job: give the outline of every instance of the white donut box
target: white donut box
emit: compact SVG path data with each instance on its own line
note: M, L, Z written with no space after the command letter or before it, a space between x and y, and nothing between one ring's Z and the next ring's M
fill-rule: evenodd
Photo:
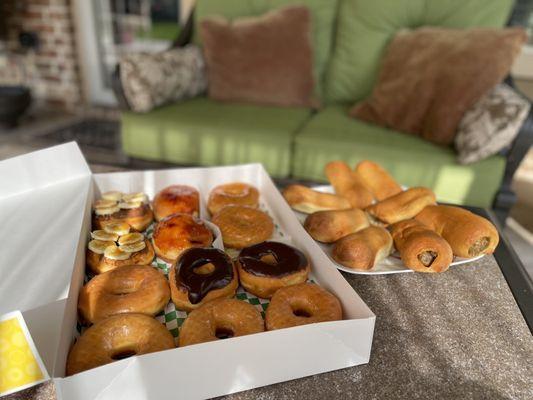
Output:
M370 356L375 320L375 316L319 247L308 235L282 197L269 176L260 164L205 168L188 168L165 170L92 174L81 152L75 143L69 143L0 162L0 219L3 225L0 231L0 315L16 310L21 311L49 375L54 381L58 399L193 399L208 398L366 363ZM337 296L342 303L344 320L314 324L189 346L125 359L68 377L64 375L67 355L75 337L78 294L84 279L86 241L90 230L91 204L99 193L111 190L130 192L145 191L151 198L161 189L171 184L188 184L200 190L202 211L205 216L205 203L209 192L214 186L231 181L244 181L256 186L276 221L290 237L292 244L306 253L311 261L314 280Z

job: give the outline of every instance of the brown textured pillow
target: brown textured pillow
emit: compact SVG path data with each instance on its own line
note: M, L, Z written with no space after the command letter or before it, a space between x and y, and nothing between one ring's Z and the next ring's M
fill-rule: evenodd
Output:
M355 105L349 114L365 121L421 136L426 139L439 144L452 144L458 125L464 113L506 76L527 37L522 28L493 29L489 28L480 28L465 30L426 27L397 33L388 47L384 56L378 80L369 99Z
M282 106L301 106L312 107L318 105L314 98L313 55L311 40L311 18L309 10L302 6L289 6L269 12L259 17L239 18L230 23L223 17L210 17L201 21L200 28L207 67L209 84L208 91L210 99L226 101L241 101L262 104Z

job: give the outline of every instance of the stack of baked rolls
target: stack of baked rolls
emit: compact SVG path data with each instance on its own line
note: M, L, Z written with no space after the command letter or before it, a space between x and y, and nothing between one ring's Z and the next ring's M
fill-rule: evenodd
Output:
M336 193L324 193L299 185L291 185L284 190L283 195L293 209L308 214L303 226L313 239L323 243L331 244L331 256L338 263L347 267L362 270L370 270L396 249L406 267L419 272L442 272L447 270L454 257L470 258L493 252L499 240L496 228L487 220L459 207L438 205L434 193L426 187L415 187L404 190L385 169L373 162L364 159L352 169L342 161L329 162L325 167L325 174Z
M210 192L207 207L213 222L220 227L225 245L238 252L234 260L222 250L212 247L213 233L205 221L199 219L200 197L198 190L186 185L172 185L156 193L151 209L147 196L141 193L128 195L117 191L107 192L94 204L93 227L86 254L88 282L81 289L78 302L79 320L86 328L69 353L66 369L70 375L130 356L168 349L175 347L174 337L156 318L170 303L187 317L179 330L179 347L298 325L342 319L342 311L339 299L316 284L307 283L311 267L308 257L300 250L285 243L269 241L275 228L272 219L259 208L259 190L241 181L217 186ZM235 298L239 285L251 294L271 301L264 318L256 306ZM152 266L155 256L169 265L168 273ZM156 223L150 240L143 233L155 216ZM130 203L127 208L121 203Z

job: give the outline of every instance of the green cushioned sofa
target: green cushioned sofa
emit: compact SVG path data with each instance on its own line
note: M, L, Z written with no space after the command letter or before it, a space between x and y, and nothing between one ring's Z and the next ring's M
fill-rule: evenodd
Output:
M322 106L319 110L296 108L283 108L216 102L204 97L168 105L144 114L122 113L122 138L124 151L131 157L183 164L212 165L261 162L273 176L320 181L325 181L323 166L330 160L341 159L353 166L362 159L370 159L383 165L403 184L408 186L425 185L434 189L440 201L486 207L506 208L513 200L508 184L521 153L510 158L510 153L497 155L471 165L460 165L456 163L453 149L432 144L416 137L369 124L350 118L347 114L350 105L370 94L378 72L381 58L389 40L398 30L428 25L458 28L479 26L501 27L506 23L512 8L512 0L223 0L198 0L194 13L176 44L181 45L191 42L202 45L196 26L201 19L211 15L222 15L228 18L259 15L272 9L289 4L305 4L312 13L316 87Z

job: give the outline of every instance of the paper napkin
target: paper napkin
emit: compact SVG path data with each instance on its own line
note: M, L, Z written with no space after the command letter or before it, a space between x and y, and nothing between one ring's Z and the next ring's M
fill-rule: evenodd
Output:
M18 391L49 379L48 374L34 344L22 315L19 311L16 311L0 316L0 396Z

